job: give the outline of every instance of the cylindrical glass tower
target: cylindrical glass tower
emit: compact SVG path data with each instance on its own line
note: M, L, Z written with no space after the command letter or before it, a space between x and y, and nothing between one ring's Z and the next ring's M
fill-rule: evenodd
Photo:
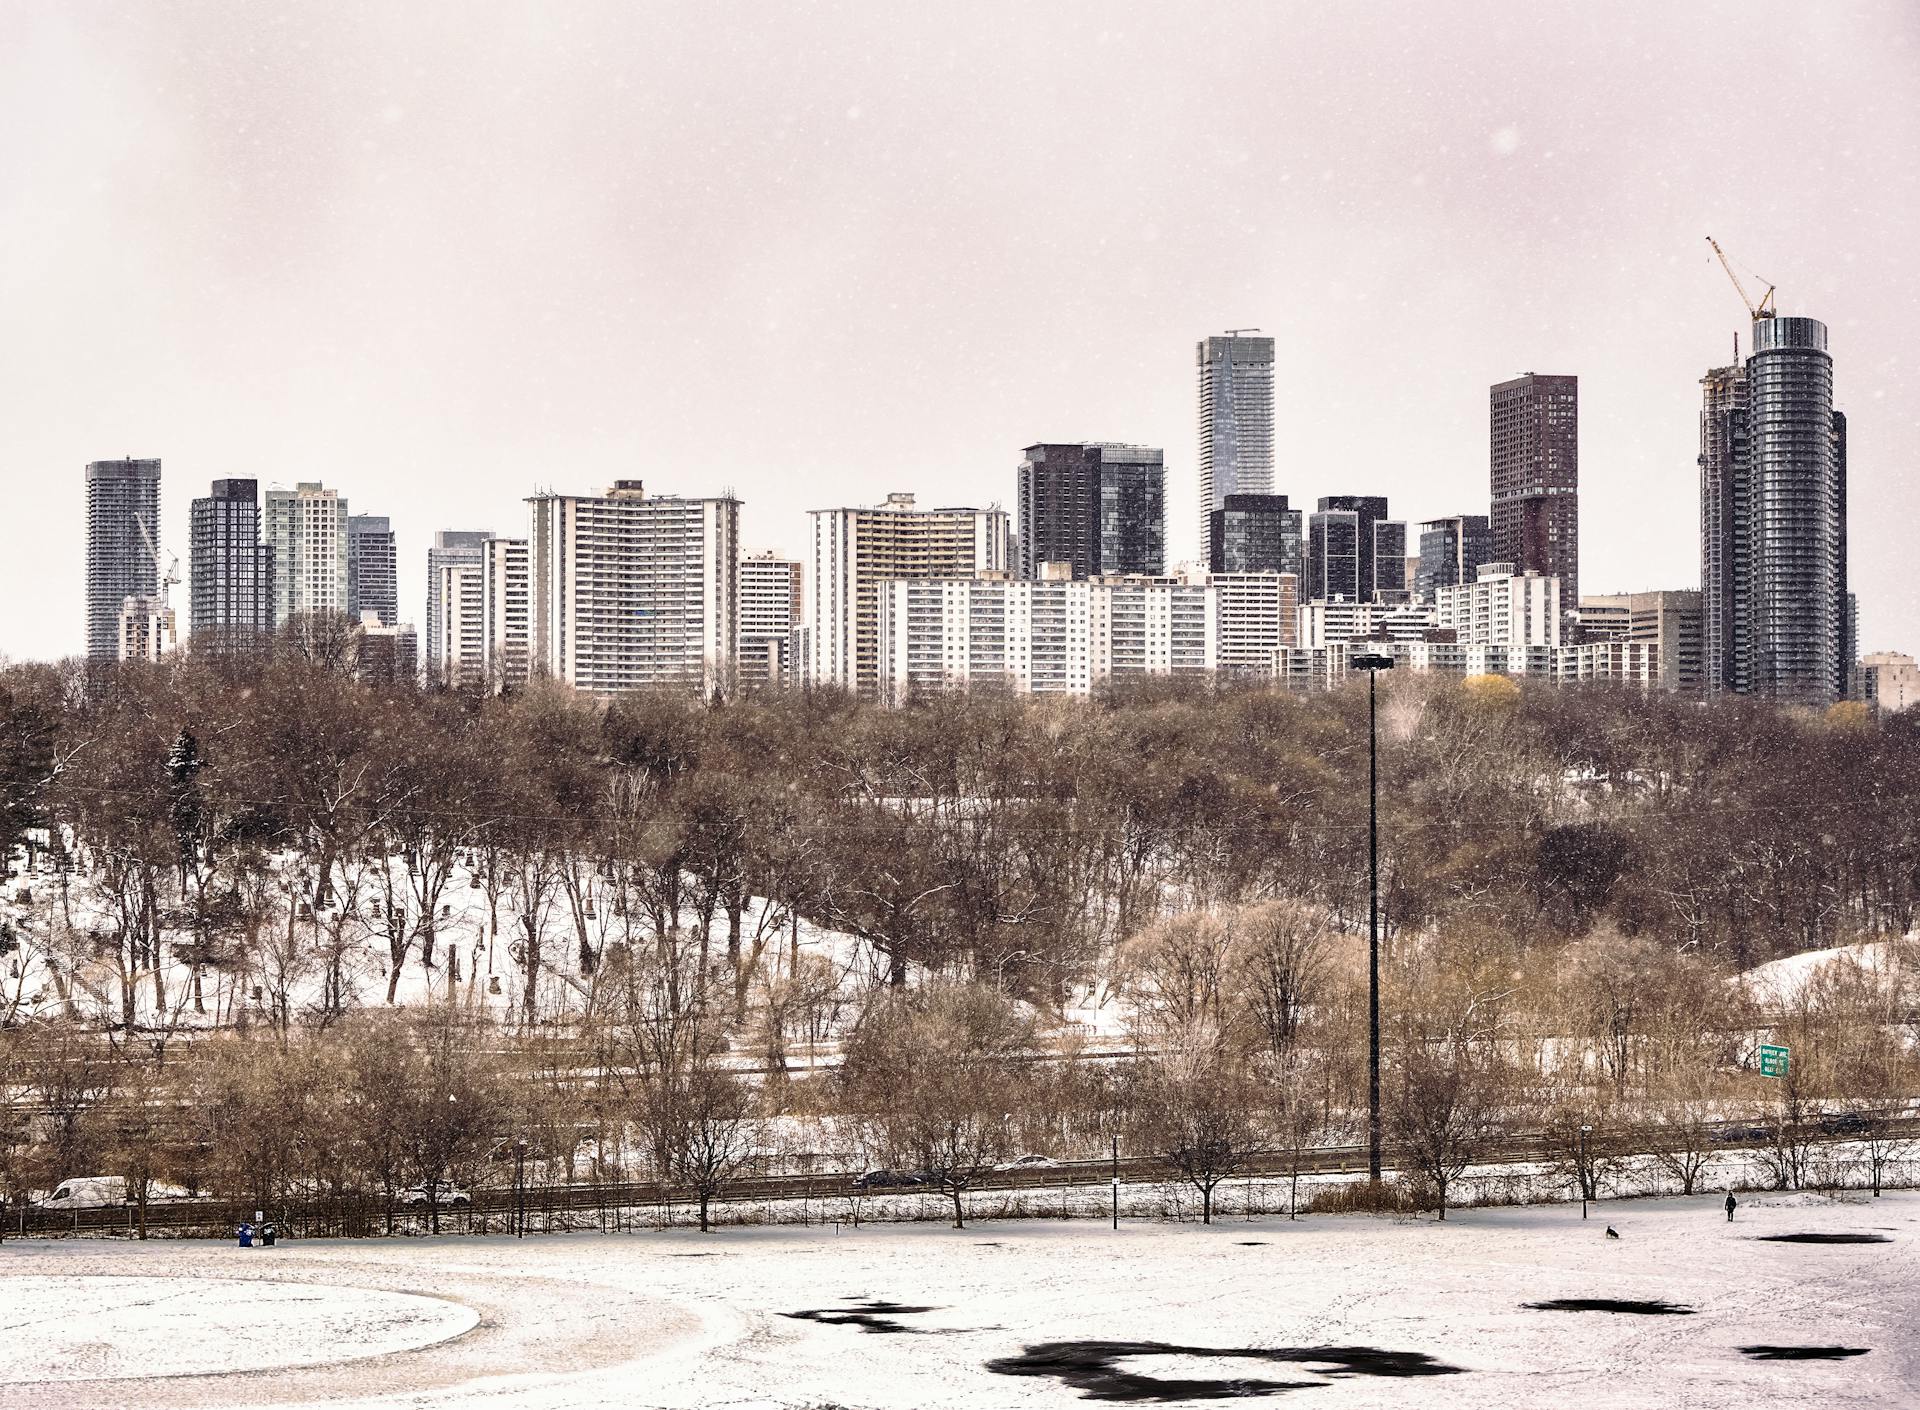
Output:
M1844 687L1845 662L1844 474L1834 440L1833 379L1825 324L1812 318L1775 316L1754 321L1752 354L1747 364L1752 565L1751 612L1753 689L1787 700L1824 705Z

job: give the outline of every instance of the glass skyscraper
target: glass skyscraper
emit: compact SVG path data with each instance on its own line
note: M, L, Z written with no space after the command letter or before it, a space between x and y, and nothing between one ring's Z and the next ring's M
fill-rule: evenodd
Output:
M156 560L159 526L161 462L158 458L90 462L85 469L87 504L86 615L87 654L92 660L119 660L121 608L128 597L156 597L160 572Z
M1160 574L1165 568L1164 456L1161 449L1113 443L1036 444L1025 449L1017 474L1020 576L1035 579L1043 562L1071 563L1074 578L1116 574Z
M246 651L260 648L274 629L274 549L261 542L257 480L225 479L212 482L210 495L192 500L190 511L190 644L195 651Z
M1272 494L1274 483L1274 338L1232 332L1201 340L1197 346L1199 416L1199 530L1202 538L1200 560L1210 562L1214 552L1212 533L1215 512L1223 508L1227 495Z
M1289 507L1288 496L1268 494L1237 494L1225 496L1221 508L1214 511L1208 537L1213 549L1208 569L1215 574L1290 573L1301 576L1304 568L1303 512Z
M1752 323L1752 352L1744 365L1712 369L1703 380L1701 428L1702 608L1708 688L1713 691L1763 694L1803 704L1821 705L1848 692L1854 651L1846 567L1846 417L1833 409L1833 372L1826 325L1810 317L1767 316Z

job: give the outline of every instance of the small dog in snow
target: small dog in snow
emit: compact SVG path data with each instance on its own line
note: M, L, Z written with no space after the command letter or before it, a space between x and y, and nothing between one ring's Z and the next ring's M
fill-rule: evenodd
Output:
M1620 1236L1613 1226L1609 1224L1605 1229L1605 1238L1617 1240Z

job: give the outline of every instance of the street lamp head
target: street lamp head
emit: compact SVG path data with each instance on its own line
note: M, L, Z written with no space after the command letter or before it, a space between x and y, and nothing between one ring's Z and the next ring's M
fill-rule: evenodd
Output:
M1379 653L1362 653L1350 657L1348 663L1351 668L1370 671L1394 668L1395 662L1392 656Z
M1583 1125L1579 1128L1582 1134L1589 1134L1593 1129L1592 1125Z

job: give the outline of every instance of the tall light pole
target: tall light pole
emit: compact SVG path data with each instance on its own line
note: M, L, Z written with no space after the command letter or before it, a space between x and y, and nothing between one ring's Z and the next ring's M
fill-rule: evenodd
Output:
M1593 1129L1591 1125L1583 1124L1579 1129L1580 1159L1578 1173L1581 1188L1583 1221L1588 1218L1590 1168L1588 1156L1588 1138Z
M1379 914L1377 792L1377 675L1380 670L1393 668L1395 663L1391 655L1370 652L1353 655L1349 660L1349 668L1367 671L1369 683L1369 988L1368 1140L1370 1185L1377 1195L1381 1180L1382 1154L1382 1132L1380 1094Z

